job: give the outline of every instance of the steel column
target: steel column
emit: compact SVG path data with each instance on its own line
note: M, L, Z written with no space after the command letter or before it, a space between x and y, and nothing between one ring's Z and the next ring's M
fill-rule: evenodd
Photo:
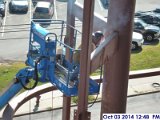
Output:
M70 111L71 101L71 97L66 97L68 96L63 95L63 108L62 115L63 113L62 118L62 120L70 120Z
M70 25L74 27L75 25L75 17L72 13L73 9L74 0L68 0L67 7L67 27L66 34L65 38L66 36L66 41L64 41L65 43L72 47L73 47L74 30L74 29L70 27ZM62 120L70 120L70 109L71 101L71 97L66 97L68 96L63 95L63 111ZM70 57L69 53L70 55L69 49L66 49L66 59L70 60L71 62L69 55Z
M90 64L90 56L91 42L92 36L93 18L94 4L94 0L84 0L84 5L83 18L82 35L82 43L80 59L80 78L78 92L78 107L77 116L77 120L87 120L91 117L89 116L88 115L87 109L88 105L88 92L89 82Z
M127 89L128 87L129 67L130 55L131 48L130 50L132 32L133 16L135 8L135 0L129 0L131 1L125 0L110 0L110 4L108 14L108 22L107 26L110 31L114 31L118 32L118 38L119 44L117 53L113 56L108 59L104 66L104 75L102 93L102 94L101 117L103 113L125 113L126 111Z
M73 13L74 10L73 7L75 0L68 0L67 5L67 27L66 34L65 38L66 36L66 41L64 41L66 44L72 47L74 46L74 40L73 42L74 36L74 29L69 26L73 26L74 28L75 24L75 17ZM66 49L66 59L70 59L69 57L70 51L69 53L69 49Z

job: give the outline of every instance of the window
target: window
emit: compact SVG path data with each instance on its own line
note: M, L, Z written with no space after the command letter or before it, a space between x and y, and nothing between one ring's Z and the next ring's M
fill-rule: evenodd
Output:
M49 9L47 8L37 7L35 11L35 12L40 13L49 13Z

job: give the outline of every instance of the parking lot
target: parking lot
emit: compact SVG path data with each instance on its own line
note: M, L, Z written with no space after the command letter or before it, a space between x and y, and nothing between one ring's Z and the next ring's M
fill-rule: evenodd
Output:
M9 11L9 1L7 1L6 4L6 15L3 19L1 28L0 29L0 59L1 61L6 60L25 60L26 55L28 47L29 36L30 28L30 21L31 21L34 8L31 1L29 1L29 9L27 13L28 14L22 13L15 13L11 14ZM55 16L54 14L53 19L58 19L58 17L62 17L61 19L66 16L66 12L62 12L61 14L57 14L57 10L58 10L61 8L65 9L66 5L66 2L56 2L55 5L56 6L54 10Z
M0 61L7 60L20 60L24 61L26 59L26 55L28 47L29 36L30 28L30 21L31 21L34 8L33 4L32 6L32 1L30 0L29 3L29 9L27 13L28 14L17 13L11 14L9 11L9 6L8 8L9 2L8 0L6 3L6 15L3 19L2 21L2 25L0 28ZM66 11L67 13L66 4L68 2L61 2L61 0L57 0L56 2L55 0L54 14L53 19L56 20L60 20L58 19L65 20L66 20ZM143 10L145 11L154 9L158 7L160 8L160 1L158 0L148 0L147 2L144 0L137 0L136 5L136 11ZM104 8L99 0L96 0L95 7L95 11L105 17L107 16L107 9ZM49 26L48 29L53 31L53 26ZM83 0L78 0L78 2L83 3ZM77 25L81 25L81 23L77 21Z

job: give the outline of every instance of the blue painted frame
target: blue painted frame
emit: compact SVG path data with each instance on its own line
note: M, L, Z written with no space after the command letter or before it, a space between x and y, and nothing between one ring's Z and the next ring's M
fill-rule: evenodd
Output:
M29 45L29 49L28 51L26 63L29 67L27 67L19 71L16 75L16 82L1 96L0 97L0 109L1 109L7 104L10 99L14 96L23 88L22 84L25 85L30 81L27 80L31 79L35 80L36 76L35 71L37 70L38 78L39 82L50 82L55 86L62 92L67 96L77 96L78 94L78 85L79 81L78 79L71 81L70 79L72 75L78 76L79 72L79 66L78 68L77 66L78 72L74 72L74 63L72 63L66 60L64 55L61 64L56 61L56 51L57 43L60 43L63 47L64 49L68 47L72 55L75 50L75 49L63 43L62 40L58 40L56 35L55 33L51 33L44 28L42 27L38 24L32 21L31 22L30 36ZM95 94L99 93L99 84L93 80L89 78L89 94ZM53 35L55 39L48 39L48 35ZM63 77L59 76L55 71L60 70L58 71ZM35 67L35 63L37 62L37 67L36 69ZM64 20L59 23L64 24ZM61 67L59 68L61 69L57 69L57 66ZM61 34L63 34L63 30L62 29ZM65 76L64 74L65 71Z

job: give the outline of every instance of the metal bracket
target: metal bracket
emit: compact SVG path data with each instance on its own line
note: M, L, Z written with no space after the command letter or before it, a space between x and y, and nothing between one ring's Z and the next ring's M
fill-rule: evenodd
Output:
M91 112L86 111L78 115L77 112L78 114L77 110L74 110L74 120L91 120Z

